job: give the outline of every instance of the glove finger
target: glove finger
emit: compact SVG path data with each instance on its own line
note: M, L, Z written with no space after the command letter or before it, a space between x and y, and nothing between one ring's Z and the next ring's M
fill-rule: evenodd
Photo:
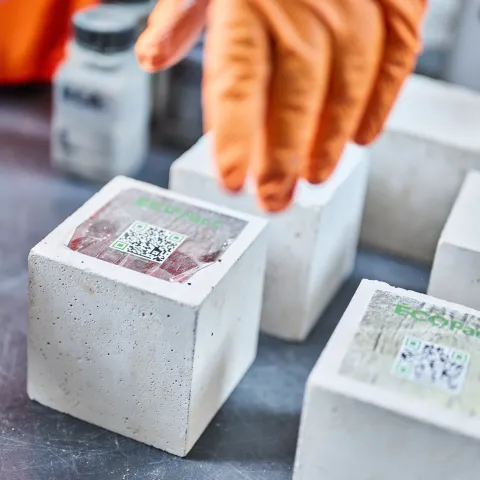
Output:
M300 165L306 158L311 148L315 135L318 116L326 93L330 62L330 47L328 34L312 10L299 2L266 2L259 0L264 16L269 19L269 28L275 32L275 45L273 57L274 68L270 85L271 90L267 116L267 128L265 153L255 158L254 173L257 183L257 197L262 208L270 212L277 212L285 209L291 202L300 171Z
M422 0L404 2L401 8L397 6L397 2L389 0L383 0L387 29L386 45L379 73L374 90L355 137L356 142L363 145L373 142L380 133L391 110L406 78L415 68L416 60L421 48L420 35L421 20L425 10L426 1Z
M151 73L172 66L184 57L197 41L204 27L208 0L160 0L149 17L148 26L138 39L136 43L135 49L138 60L143 69Z
M204 112L205 124L212 127L214 135L214 152L220 179L224 187L232 191L238 191L243 187L252 155L258 141L258 136L262 129L265 116L266 91L270 68L269 48L269 40L263 24L249 2L242 0L212 0L208 15L208 24L204 62Z
M383 17L379 6L374 1L342 0L342 19L336 23L332 18L330 22L333 46L331 83L324 109L319 118L318 132L311 153L302 170L302 176L311 183L316 184L324 182L334 171L346 144L354 135L367 103L378 71L384 39ZM323 16L328 19L328 12Z

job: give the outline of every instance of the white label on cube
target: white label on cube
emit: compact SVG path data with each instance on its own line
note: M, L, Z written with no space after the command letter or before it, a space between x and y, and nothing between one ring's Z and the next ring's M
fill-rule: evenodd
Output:
M428 302L378 289L374 294L352 340L340 366L339 373L349 378L400 394L439 404L444 407L473 416L480 416L480 318Z
M456 350L413 337L407 336L405 338L392 368L392 373L400 378L425 384L434 386L445 390L453 394L457 394L461 391L465 378L470 356L467 352Z
M182 244L186 237L178 233L153 225L142 222L135 221L127 230L114 241L110 247L118 251L134 255L147 260L156 262L161 264Z

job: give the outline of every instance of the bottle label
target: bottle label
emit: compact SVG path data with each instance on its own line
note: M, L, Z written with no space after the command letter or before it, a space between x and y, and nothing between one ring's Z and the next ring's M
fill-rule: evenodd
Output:
M54 159L62 163L62 166L69 170L79 174L90 172L90 174L102 178L110 173L114 155L112 138L109 132L87 129L83 126L61 125L54 125L52 133L52 150Z
M114 97L94 88L86 88L69 82L69 83L56 85L55 94L56 113L52 127L52 153L55 160L68 170L80 174L86 172L93 176L103 177L108 176L114 161L114 145L112 127L116 115Z
M73 85L65 85L62 89L62 101L66 104L74 105L76 108L87 109L99 113L103 113L108 111L110 107L108 99L104 96L97 92L86 91Z

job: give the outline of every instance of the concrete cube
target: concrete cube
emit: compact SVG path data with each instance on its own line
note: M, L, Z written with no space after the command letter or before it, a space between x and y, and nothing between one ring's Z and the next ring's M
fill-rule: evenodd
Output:
M185 456L245 373L256 356L265 268L266 249L265 220L234 212L130 179L117 177L30 251L29 264L28 393L30 398L52 408L179 456Z
M428 289L428 294L480 310L480 172L471 171L467 176L440 238L435 257Z
M440 478L460 480L477 480L480 467L478 452L480 440L480 312L422 294L391 287L385 283L363 280L310 376L306 388L293 480L342 480L350 478L357 480L387 479L392 480L436 480Z
M261 328L264 332L286 340L295 341L304 340L345 279L349 276L354 266L368 173L367 151L357 146L349 146L337 170L331 179L324 184L316 187L300 182L293 206L285 213L267 216L258 208L254 188L250 181L242 195L229 195L218 185L212 152L211 137L207 135L172 165L170 173L170 189L242 211L269 218L269 246Z
M372 162L361 235L361 240L364 244L409 258L431 264L440 234L466 174L469 169L480 168L480 95L463 88L419 76L413 75L407 82L390 117L384 133L371 149Z

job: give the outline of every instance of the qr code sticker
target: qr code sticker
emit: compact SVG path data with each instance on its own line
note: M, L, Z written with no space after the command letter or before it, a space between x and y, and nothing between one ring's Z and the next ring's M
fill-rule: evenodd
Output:
M433 386L444 390L452 394L458 394L462 389L471 356L466 352L449 348L415 338L411 337L406 337L403 342L392 369L392 373L398 377L412 381Z
M136 221L110 245L111 248L121 252L134 255L161 264L184 242L186 236L153 225L138 221Z

